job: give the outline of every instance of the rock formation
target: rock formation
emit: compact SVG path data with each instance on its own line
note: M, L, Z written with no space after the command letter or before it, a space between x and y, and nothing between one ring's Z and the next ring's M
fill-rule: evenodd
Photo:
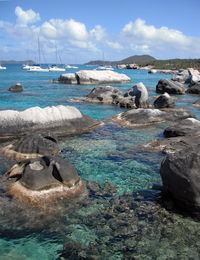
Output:
M181 95L185 93L186 89L184 85L178 82L168 79L161 79L158 83L156 87L156 92L159 93L164 94L166 91L168 94L172 94Z

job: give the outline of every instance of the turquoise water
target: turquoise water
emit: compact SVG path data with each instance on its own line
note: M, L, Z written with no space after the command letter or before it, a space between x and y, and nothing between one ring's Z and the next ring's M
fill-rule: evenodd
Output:
M62 104L76 106L81 112L94 118L103 120L105 124L101 127L77 137L70 137L60 143L61 149L61 156L71 161L74 165L82 178L97 182L102 188L106 179L117 187L117 193L113 195L96 195L83 204L76 206L72 209L64 206L58 205L47 213L33 209L25 209L11 200L5 198L4 193L0 198L1 209L0 218L0 259L57 259L61 253L64 243L79 242L88 248L82 250L78 258L69 257L64 259L91 259L79 257L87 257L95 249L90 245L94 243L96 249L102 249L101 253L95 252L97 259L134 259L129 257L130 255L136 259L199 259L200 255L198 237L200 230L198 223L191 219L175 213L157 209L158 214L150 218L152 208L157 207L156 199L152 199L153 205L149 206L149 197L156 191L152 190L153 183L161 183L159 172L160 163L164 156L151 152L143 152L136 147L142 143L161 137L163 130L166 126L149 127L145 129L127 129L114 124L108 118L125 110L111 105L99 105L73 101L74 97L85 97L94 86L81 86L52 83L50 80L58 78L61 72L33 73L22 70L19 65L8 65L6 71L0 71L0 110L11 109L22 110L34 106L43 107ZM131 207L126 205L127 199L124 192L137 194L142 191L149 191L147 198L141 200L142 207L150 207L149 212L145 212L142 218L137 216L137 221L129 224L133 229L132 236L116 235L110 219L104 217L106 210L119 206L119 201L123 205L125 214L120 211L113 216L114 222L119 230L122 226L115 223L128 221L128 214L133 214ZM155 88L159 79L172 77L168 75L150 75L147 71L131 70L118 70L118 72L127 74L132 79L132 83L123 85L113 85L126 92L134 83L143 82L148 89L151 102L156 95ZM199 97L190 95L177 96L176 107L183 107L190 110L200 119L199 109L191 104ZM6 90L18 81L23 85L24 91L20 93L13 93ZM81 64L77 70L69 69L65 72L72 72L82 69L91 69ZM2 175L6 170L2 165L1 171ZM176 238L173 234L176 229ZM83 250L86 255L82 256ZM133 216L130 221L134 220Z

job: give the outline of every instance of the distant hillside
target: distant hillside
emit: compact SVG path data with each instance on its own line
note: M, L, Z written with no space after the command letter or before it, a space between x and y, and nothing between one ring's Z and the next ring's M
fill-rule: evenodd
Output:
M19 61L13 60L3 60L2 59L1 64L31 64L29 65L36 63L34 61L30 60Z
M85 64L86 65L111 65L113 66L119 64L125 64L140 63L151 62L156 60L155 58L149 55L133 55L135 56L131 56L125 59L118 61L103 61L101 60L91 61Z

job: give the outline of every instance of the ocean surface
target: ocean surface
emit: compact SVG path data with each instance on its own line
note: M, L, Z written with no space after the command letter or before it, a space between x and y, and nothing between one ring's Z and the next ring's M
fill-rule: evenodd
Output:
M58 204L54 209L44 213L35 209L23 209L9 198L6 202L3 194L0 198L0 259L45 259L58 259L63 252L63 245L66 243L64 259L182 259L200 259L200 224L193 219L177 212L167 210L158 205L159 190L155 190L155 184L160 185L161 179L159 174L160 164L165 155L151 152L143 152L137 147L143 143L158 138L163 138L163 131L167 125L152 126L144 128L129 129L113 124L110 119L114 115L126 110L110 105L100 105L74 101L74 97L85 97L95 86L87 86L52 83L51 79L57 79L62 72L29 72L22 70L20 65L7 65L7 71L0 70L0 110L14 109L20 111L35 106L43 107L61 105L68 105L77 107L82 113L103 121L103 126L80 136L67 138L60 143L61 149L61 156L71 161L75 166L80 176L86 181L98 182L101 192L94 191L94 196L84 203L73 207ZM156 85L161 78L171 78L171 75L151 74L142 70L120 70L114 69L120 73L126 73L132 80L132 84L112 85L125 92L136 83L141 81L148 88L151 105L154 100ZM183 107L193 112L198 119L200 119L200 110L191 105L199 96L191 95L176 96L176 107ZM22 84L24 91L20 93L9 92L8 88L18 82ZM117 187L117 193L106 193L104 187L106 180ZM74 72L83 69L94 69L95 66L78 65L78 69L67 69L66 72ZM131 208L130 196L134 197L137 206ZM8 169L0 168L2 174ZM129 227L133 232L128 232Z

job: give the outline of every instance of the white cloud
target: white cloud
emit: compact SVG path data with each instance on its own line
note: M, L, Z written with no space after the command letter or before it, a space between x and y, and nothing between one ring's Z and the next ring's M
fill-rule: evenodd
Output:
M107 41L106 40L106 44L111 48L116 49L118 50L123 49L122 45L117 42Z
M34 23L40 20L40 16L39 13L35 13L32 9L30 9L26 11L24 11L21 7L17 6L15 9L15 14L17 17L17 21L16 19L17 24L26 25L30 23Z
M100 41L106 37L106 30L99 25L96 25L91 31L90 29L90 34L92 38L93 36L95 40Z

